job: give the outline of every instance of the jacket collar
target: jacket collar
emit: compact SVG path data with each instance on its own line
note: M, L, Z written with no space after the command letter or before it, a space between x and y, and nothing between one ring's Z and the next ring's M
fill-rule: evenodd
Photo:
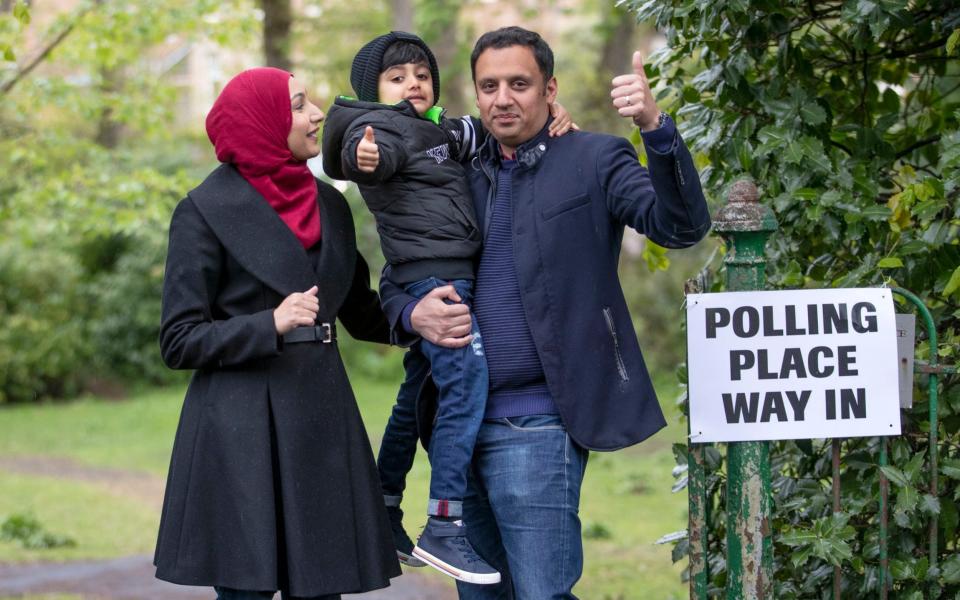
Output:
M441 119L445 113L445 109L438 105L434 105L422 115L419 115L410 101L403 100L396 104L392 105L383 103L363 101L347 96L338 96L335 100L335 105L364 110L386 110L395 111L414 118L422 118L439 125Z
M223 163L199 186L189 193L202 216L227 251L248 272L284 297L294 292L307 290L317 282L317 276L303 247L297 238L260 194L243 178L233 165ZM324 247L329 245L327 228L323 227ZM321 222L327 221L321 201Z
M519 167L530 169L536 166L549 149L551 139L549 135L549 127L554 117L548 115L548 120L544 126L534 137L517 147L515 155ZM481 160L488 164L494 162L499 163L501 156L499 143L492 135L488 135L485 145L481 150Z

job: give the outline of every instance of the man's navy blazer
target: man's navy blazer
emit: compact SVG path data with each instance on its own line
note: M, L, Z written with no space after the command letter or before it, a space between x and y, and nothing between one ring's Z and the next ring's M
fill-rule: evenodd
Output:
M690 247L704 237L710 228L710 217L693 160L678 133L668 153L659 153L647 146L648 169L640 165L634 147L622 137L575 131L556 138L548 137L546 128L516 150L518 164L512 174L513 242L514 259L523 307L545 374L547 385L570 435L580 446L595 450L615 450L644 440L665 425L632 323L617 272L624 227L629 226L668 249ZM500 164L499 147L492 135L466 169L481 229L486 234ZM384 277L381 283L381 298L398 340L403 338L402 310L413 299Z

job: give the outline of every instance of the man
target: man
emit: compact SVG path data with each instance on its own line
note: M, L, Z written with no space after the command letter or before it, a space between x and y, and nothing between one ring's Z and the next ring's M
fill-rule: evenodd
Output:
M490 385L484 420L475 446L470 491L463 505L471 544L505 576L501 584L489 586L458 584L462 600L516 598L527 600L573 598L572 589L582 572L582 546L578 507L588 450L614 450L640 442L665 425L633 328L616 272L624 226L630 226L665 247L678 248L695 245L709 230L709 215L692 159L669 118L657 109L638 53L634 55L633 73L613 79L613 107L640 127L647 151L649 172L640 165L633 147L623 138L576 131L558 138L548 137L549 107L558 93L551 50L538 34L514 26L483 34L473 50L471 64L481 119L490 136L467 171L484 243L476 280L473 308L484 342ZM456 346L468 343L471 324L467 306L445 302L459 299L452 287L439 288L418 302L384 280L383 303L398 336L413 332L436 344Z

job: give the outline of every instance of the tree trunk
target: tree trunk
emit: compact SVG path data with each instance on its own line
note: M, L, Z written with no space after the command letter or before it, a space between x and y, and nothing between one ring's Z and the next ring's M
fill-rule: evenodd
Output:
M627 10L621 6L612 5L601 9L603 12L597 32L602 42L595 78L587 87L587 102L584 107L584 115L574 115L578 123L588 129L604 131L616 131L621 128L623 119L611 108L609 95L611 79L618 75L631 72L634 39L637 28L635 17Z
M108 103L101 111L97 129L96 143L104 148L113 149L119 145L122 133L122 124L113 119L113 108ZM122 78L119 68L101 68L101 74L100 93L108 99L122 88Z
M412 0L391 0L391 4L393 17L393 29L399 31L412 32L413 28L414 10Z
M263 45L266 65L290 71L293 65L290 55L290 44L292 20L291 0L258 0L264 14L263 27Z
M440 104L449 110L450 115L459 116L464 114L467 108L463 90L464 82L463 76L466 66L462 64L460 41L458 37L459 28L457 24L462 4L461 0L429 0L422 3L422 10L418 15L418 29L435 54L441 75L442 96Z
M630 72L632 65L632 44L637 26L634 15L622 6L614 6L605 19L604 28L607 35L601 52L600 67L601 71L612 76Z
M467 109L464 94L464 65L457 64L460 60L457 36L457 27L451 25L443 30L440 37L432 48L435 52L441 74L442 93L443 93L441 105L447 108L451 115L458 116L465 114Z

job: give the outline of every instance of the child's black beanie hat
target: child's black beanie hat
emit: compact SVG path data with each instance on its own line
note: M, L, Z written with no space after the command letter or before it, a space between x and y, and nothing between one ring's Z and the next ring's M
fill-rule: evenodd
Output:
M351 69L350 80L358 99L362 101L373 102L379 101L378 94L378 83L383 56L387 48L396 41L404 41L412 43L423 49L428 59L433 82L434 102L438 102L440 94L440 82L438 66L434 55L425 42L416 35L400 31L391 31L374 39L362 47L354 57Z

